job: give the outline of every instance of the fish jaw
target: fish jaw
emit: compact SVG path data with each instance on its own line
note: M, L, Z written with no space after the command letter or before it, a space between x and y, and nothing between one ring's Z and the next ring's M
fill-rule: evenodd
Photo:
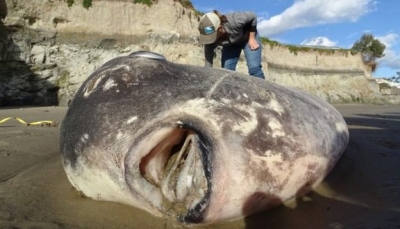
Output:
M177 121L172 125L165 123L163 124L157 123L158 128L149 128L154 131L146 132L141 136L137 138L141 142L134 142L125 159L125 181L132 193L146 205L147 210L155 209L164 215L182 222L191 223L199 223L203 221L203 216L208 206L212 188L212 152L213 144L208 135L201 130L197 129L193 120L187 122ZM154 195L161 198L153 198Z

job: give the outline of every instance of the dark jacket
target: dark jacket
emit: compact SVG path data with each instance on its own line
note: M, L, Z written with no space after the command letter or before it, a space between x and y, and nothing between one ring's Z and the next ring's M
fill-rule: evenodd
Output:
M243 12L236 12L230 13L225 15L228 22L223 23L222 25L225 30L228 34L228 40L222 41L223 42L218 41L212 44L204 45L205 61L205 67L212 67L213 63L214 51L217 46L243 45L247 44L249 37L249 33L252 31L256 32L257 22L257 18L254 12L248 11Z

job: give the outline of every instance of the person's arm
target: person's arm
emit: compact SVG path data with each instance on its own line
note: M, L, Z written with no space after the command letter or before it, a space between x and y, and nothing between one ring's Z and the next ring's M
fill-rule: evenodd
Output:
M248 44L251 50L257 50L259 47L259 45L256 39L256 32L254 31L250 31L249 36Z
M260 46L257 41L256 39L257 27L257 17L255 13L251 11L246 11L242 12L234 12L233 15L233 21L231 24L231 29L235 32L239 34L240 33L242 37L235 37L235 39L231 39L234 41L232 42L239 41L246 41L243 39L246 39L247 44L250 48L252 50L257 50Z
M255 13L248 11L250 12L246 12L247 18L247 23L251 23L251 27L250 28L248 44L251 50L257 50L259 47L259 45L256 39L257 25L257 18L255 14Z
M206 44L208 45L204 45L205 64L205 67L211 67L213 66L214 52L216 46L213 44Z

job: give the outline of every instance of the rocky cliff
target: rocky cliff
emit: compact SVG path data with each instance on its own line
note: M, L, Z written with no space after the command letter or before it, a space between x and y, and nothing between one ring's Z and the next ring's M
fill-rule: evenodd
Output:
M180 63L199 65L204 65L203 49L197 42L197 28L199 17L195 11L174 0L160 0L150 7L143 4L134 4L132 0L93 0L92 6L87 9L82 6L81 1L76 1L70 8L65 0L0 0L0 82L0 105L19 105L24 104L47 105L65 105L80 85L93 71L111 58L140 50L147 50L163 54L168 60ZM283 46L265 43L263 51L263 67L268 79L281 84L304 89L331 102L383 102L400 103L398 96L383 94L379 91L379 87L370 76L370 69L363 64L359 55L352 55L346 51L323 52L316 50L309 50L297 52ZM241 60L237 70L246 73L246 62Z

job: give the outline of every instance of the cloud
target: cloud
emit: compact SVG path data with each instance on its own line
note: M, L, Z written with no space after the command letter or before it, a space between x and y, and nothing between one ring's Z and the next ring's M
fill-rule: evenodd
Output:
M323 37L315 37L317 38L308 39L304 40L301 44L301 45L312 46L323 46L332 47L336 45L338 43L333 41L332 42L329 38Z
M296 0L295 3L280 14L272 17L267 20L263 20L258 23L258 29L262 36L269 36L281 33L288 30L318 25L343 22L355 22L362 16L372 11L374 11L377 3L375 0L300 0Z
M265 20L269 20L268 19L270 16L268 11L263 11L261 12L257 12L257 23L259 23Z
M400 55L393 50L393 48L398 42L398 34L392 33L391 33L384 36L376 36L375 38L381 41L386 47L385 51L384 52L385 56L384 57L379 59L378 61L380 66L384 67L382 66L388 67L394 69L400 69Z
M385 45L387 49L391 49L390 48L397 43L397 41L398 35L394 33L389 33L391 34L388 34L384 36L376 36L375 38L377 39Z
M213 12L211 11L218 9L218 5L209 6L203 7L205 6L201 6L195 5L194 8L199 11L203 13Z

